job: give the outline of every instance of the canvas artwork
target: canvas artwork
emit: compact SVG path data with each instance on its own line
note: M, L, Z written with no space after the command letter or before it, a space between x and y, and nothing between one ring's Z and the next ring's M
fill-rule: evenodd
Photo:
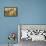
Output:
M4 10L4 16L17 16L17 8L15 7L5 7Z

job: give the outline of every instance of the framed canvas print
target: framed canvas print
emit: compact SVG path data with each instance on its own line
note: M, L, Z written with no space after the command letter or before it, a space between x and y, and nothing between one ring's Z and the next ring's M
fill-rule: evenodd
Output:
M4 16L10 16L8 17L17 16L17 8L15 7L5 7L4 10Z

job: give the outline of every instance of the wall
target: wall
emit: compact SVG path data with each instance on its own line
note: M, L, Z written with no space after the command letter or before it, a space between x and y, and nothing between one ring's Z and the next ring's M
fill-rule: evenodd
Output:
M27 24L25 23L30 24L46 24L46 20L45 22L46 16L46 0L27 0L29 1L24 1L22 6L23 6L22 11L21 15L22 13L21 18L21 23L23 24Z
M18 32L17 28L17 24L46 24L46 0L0 0L0 44L7 44L8 42L7 35L8 37L9 32L16 32L17 33ZM5 7L9 6L7 7L12 6L18 7L18 16L16 17L5 17L4 14L4 7ZM17 43L17 40L16 41Z

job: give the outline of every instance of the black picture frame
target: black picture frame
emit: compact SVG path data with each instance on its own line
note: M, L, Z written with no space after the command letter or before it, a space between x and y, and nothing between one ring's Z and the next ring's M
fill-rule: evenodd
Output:
M18 8L16 7L4 7L4 16L9 17L14 17L18 16Z

